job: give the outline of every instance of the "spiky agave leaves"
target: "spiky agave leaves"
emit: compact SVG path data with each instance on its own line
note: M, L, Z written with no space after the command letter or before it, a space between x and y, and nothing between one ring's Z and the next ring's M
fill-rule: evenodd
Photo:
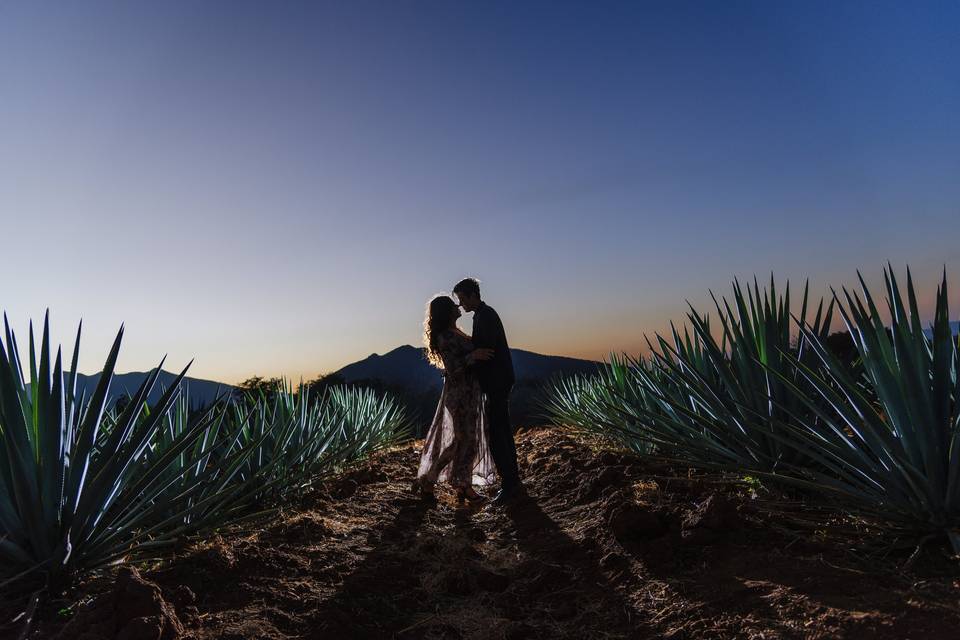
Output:
M634 383L634 367L643 367L643 361L634 361L623 355L613 353L606 364L593 375L578 374L549 380L539 406L546 416L555 423L570 426L588 433L595 433L614 438L623 445L640 453L651 453L653 446L645 432L646 419L636 420L636 416L614 409L627 403L634 407L651 408L651 400L642 387Z
M392 445L409 436L412 430L411 420L403 406L393 396L377 393L372 389L341 386L328 387L318 401L324 421L336 426L338 440L348 445L349 455L354 459ZM307 387L301 387L301 394L307 393Z
M335 431L319 419L317 411L310 405L308 395L302 394L298 397L285 382L282 387L271 393L252 394L240 399L231 406L227 416L228 424L227 430L231 435L231 442L226 455L230 456L239 451L249 451L236 471L236 481L245 482L257 487L256 500L260 502L279 500L295 487L300 489L334 469L323 457L335 436Z
M154 481L161 490L157 498L167 507L162 513L163 518L177 517L188 527L210 529L231 521L246 507L246 499L249 488L236 481L237 470L242 464L248 451L229 447L237 439L228 429L227 404L220 398L202 412L191 412L188 394L184 390L174 404L162 417L162 425L156 432L148 447L145 455L152 460L166 458L169 462L162 472ZM192 432L202 426L198 437L171 457L168 453L184 434ZM144 414L149 417L150 409L145 407Z
M98 384L89 400L76 397L76 372L80 335L78 330L71 371L65 375L59 348L51 367L48 318L44 323L38 360L31 325L30 338L30 383L25 385L16 339L5 318L5 346L0 343L0 539L0 575L7 577L36 569L55 582L74 571L102 566L122 556L143 537L143 528L155 508L148 487L134 497L138 504L121 506L118 501L130 484L158 473L166 463L166 458L147 464L143 452L160 423L159 419L174 399L179 387L175 383L154 406L155 419L139 420L141 406L157 380L159 366L147 377L124 412L117 416L109 433L101 433L104 411L123 334L122 326L108 356ZM199 435L199 429L172 443L171 452L184 448ZM152 530L153 542L177 534L176 528ZM138 517L126 517L132 509Z
M797 463L798 451L785 445L780 429L783 421L806 408L780 378L798 382L799 375L785 354L793 354L804 362L810 358L804 336L794 342L789 283L783 296L779 295L772 277L769 288L761 291L757 283L745 290L735 281L732 301L714 299L720 330L719 340L712 330L708 318L691 307L688 317L690 328L681 336L674 327L671 341L656 335L657 345L651 345L654 374L638 370L637 380L659 404L658 410L642 414L651 424L651 432L679 456L697 464L776 473L783 464ZM810 327L812 334L825 339L831 325L834 304L820 301ZM807 320L809 294L805 284L801 304L800 319Z
M232 521L260 517L293 494L304 490L324 478L379 448L390 444L407 433L409 423L402 408L390 396L380 396L371 390L332 388L318 399L311 398L308 387L302 386L295 394L289 383L283 382L275 389L250 393L238 398L226 398L207 409L202 415L190 414L185 393L164 416L163 424L148 448L148 457L164 456L174 441L200 421L205 425L202 435L172 460L156 482L164 488L158 499L168 506L164 518L180 517L184 525L209 529Z
M219 402L200 414L191 414L187 398L179 396L186 367L152 407L146 401L159 378L160 368L154 369L121 410L107 410L106 405L124 330L119 330L92 397L76 396L76 375L80 336L79 328L70 373L64 373L59 349L51 366L48 323L45 319L39 357L30 331L30 382L25 384L16 338L5 321L5 345L0 341L0 583L16 576L45 577L48 584L59 585L77 573L104 566L126 557L143 557L193 535L248 516L402 436L410 424L396 401L367 390L333 389L318 403L311 401L305 389L294 395L291 389L251 401Z
M652 355L647 359L625 357L611 358L610 375L593 377L590 381L575 381L554 389L551 412L562 419L593 423L639 451L655 450L658 455L702 466L772 472L803 454L784 444L781 425L787 416L806 408L774 371L797 384L798 373L783 353L791 353L805 362L811 359L805 337L793 340L789 284L781 297L772 279L768 289L761 290L755 280L752 290L735 281L732 302L713 297L720 328L716 333L708 317L692 307L688 314L689 326L680 331L673 326L669 337L658 335L648 343ZM810 331L824 339L829 331L834 305L820 302L814 315ZM800 318L807 318L809 294L805 285L801 305Z
M238 477L261 485L256 500L260 502L280 500L291 492L304 489L320 479L361 458L404 437L410 430L410 422L401 405L392 397L379 395L372 390L342 387L329 387L317 398L311 397L309 387L301 385L295 394L287 382L273 393L250 395L235 402L228 413L228 432L235 435L227 455L236 450L250 451L238 471Z
M802 329L821 366L815 368L793 356L789 357L807 384L795 386L792 380L783 380L810 411L789 430L793 447L816 460L822 469L796 468L791 472L833 493L838 493L853 507L921 531L946 534L960 553L960 346L950 327L946 273L938 287L932 333L928 336L921 321L912 276L907 270L906 304L891 266L884 273L890 325L888 329L865 282L860 278L863 296L843 289L845 304L838 307L857 348L865 378L851 374L808 326Z

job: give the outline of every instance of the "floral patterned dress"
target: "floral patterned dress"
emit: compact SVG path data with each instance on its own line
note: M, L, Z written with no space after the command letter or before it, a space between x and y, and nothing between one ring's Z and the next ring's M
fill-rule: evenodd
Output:
M447 481L456 488L491 484L495 481L496 473L487 436L487 425L483 409L483 396L476 376L467 366L467 356L474 348L470 339L459 332L451 329L437 337L437 348L443 361L444 385L435 416L426 436L417 476L419 480L430 483Z

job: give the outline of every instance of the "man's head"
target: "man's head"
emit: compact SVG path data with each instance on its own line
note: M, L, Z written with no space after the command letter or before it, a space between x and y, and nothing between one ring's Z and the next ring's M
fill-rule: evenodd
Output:
M456 296L460 306L467 312L472 312L478 308L481 302L479 282L475 279L471 278L465 278L456 284L453 290L454 295Z

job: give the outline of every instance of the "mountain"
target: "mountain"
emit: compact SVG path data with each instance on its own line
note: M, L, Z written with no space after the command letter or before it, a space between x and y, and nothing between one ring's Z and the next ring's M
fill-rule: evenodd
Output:
M333 374L347 382L376 388L396 394L414 417L417 437L422 437L436 409L442 385L442 374L426 360L425 349L404 345L382 355L376 354L342 368ZM538 399L543 382L554 375L589 374L596 372L603 363L560 356L550 356L518 349L510 349L517 381L511 396L511 418L514 425L535 424L542 420Z
M346 366L335 372L348 383L366 380L379 380L388 385L402 387L418 393L442 387L442 374L426 360L425 349L404 345L382 355L373 354L365 359ZM593 373L601 363L562 356L549 356L518 349L510 349L518 385L529 381L542 380L554 375L568 375L578 373Z
M184 389L188 394L191 407L195 408L209 406L220 395L228 395L234 390L233 386L224 383L194 378L184 377ZM122 374L115 374L112 380L108 396L108 406L122 396L135 394L150 372L131 372ZM176 378L176 374L165 371L161 371L154 387L147 399L148 403L152 404L157 401ZM100 373L90 375L78 374L77 379L77 396L85 392L87 399L93 394L100 379Z
M393 390L403 389L407 394L418 396L427 410L443 383L440 371L427 362L424 349L405 344L382 355L372 354L364 359L345 366L334 373L348 383L378 383ZM554 375L591 374L603 363L561 356L550 356L519 349L511 349L517 381L514 397L521 404L536 384ZM186 377L184 381L192 407L208 407L218 396L231 394L235 388L229 384L203 379ZM130 372L115 375L109 392L108 405L122 396L135 393L149 372ZM161 371L157 383L148 398L148 402L155 403L176 377L173 373ZM77 374L78 394L85 391L88 398L93 394L101 374L97 373L92 375ZM960 322L950 322L954 335L960 331ZM852 343L847 347L853 349Z
M438 391L442 384L440 372L426 361L424 349L406 345L397 348L383 355L374 354L363 360L347 365L336 372L348 383L365 382L378 382L395 389L402 389L412 394L422 394ZM517 349L511 349L519 387L526 383L542 380L555 374L592 373L600 363L558 356L548 356ZM232 385L215 381L186 377L183 382L193 408L209 406L217 397L231 394L236 389ZM114 375L108 397L108 406L124 395L133 395L150 372L130 372ZM177 376L173 372L161 371L153 390L148 397L149 404L156 402ZM85 393L88 398L93 394L101 374L97 373L91 375L77 374L77 394Z

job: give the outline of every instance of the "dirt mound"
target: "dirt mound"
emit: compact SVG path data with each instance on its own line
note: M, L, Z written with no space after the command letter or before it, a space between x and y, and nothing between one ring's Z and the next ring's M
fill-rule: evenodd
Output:
M178 640L183 637L184 629L174 607L165 600L158 585L143 578L135 568L125 567L118 571L113 590L97 599L64 627L57 637L64 640L98 640L102 639L133 640Z
M420 442L383 452L309 495L262 527L225 533L186 550L146 573L149 583L132 570L122 571L112 592L100 597L64 629L64 637L133 637L210 639L215 638L456 638L475 640L526 638L856 638L951 638L960 621L960 571L940 547L926 551L911 573L898 570L906 555L866 561L847 552L851 539L825 538L823 531L850 530L849 523L811 512L743 479L671 469L554 428L526 430L518 436L519 463L528 493L505 510L458 508L443 489L438 504L424 503L408 493Z

